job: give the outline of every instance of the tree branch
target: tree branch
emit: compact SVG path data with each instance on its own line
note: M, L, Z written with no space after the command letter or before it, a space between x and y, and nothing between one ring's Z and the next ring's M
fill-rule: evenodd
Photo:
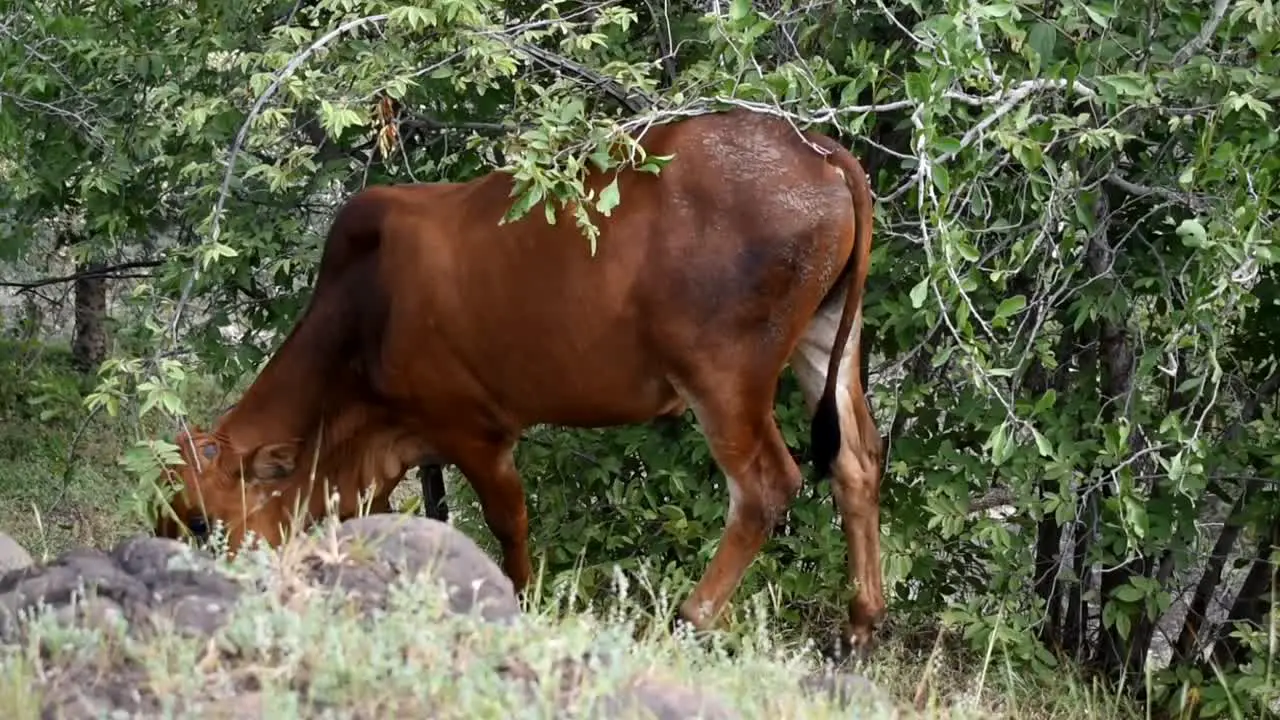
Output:
M1230 553L1244 528L1244 521L1239 514L1246 508L1261 484L1257 479L1247 479L1233 504L1190 601L1183 625L1173 649L1175 658L1186 660L1195 654L1207 616L1208 607L1214 592L1218 587ZM1280 369L1275 369L1243 406L1238 420L1231 425L1224 435L1224 443L1236 442L1244 432L1245 426L1261 417L1262 406L1269 402L1280 388ZM1226 479L1219 475L1218 480Z
M515 126L502 123L457 121L442 121L426 115L407 113L405 117L400 120L400 125L407 130L419 132L457 130L473 131L488 135L500 135L519 128Z
M340 36L368 24L381 24L387 21L388 14L378 14L356 18L346 22L318 39L291 59L284 68L276 73L271 83L255 101L233 140L226 162L226 169L211 214L208 235L210 241L216 242L220 237L221 217L234 175L237 158L245 142L251 125L284 81L290 77L314 54ZM183 310L189 300L199 268L197 263L195 272L191 273L185 282L170 322L170 335L176 338Z
M661 54L660 60L663 70L664 88L670 88L675 84L678 73L678 69L675 60L675 50L672 45L670 21L665 13L660 13L651 0L644 0L654 21L656 33L656 37Z
M1190 193L1179 193L1168 188L1147 186L1134 183L1114 173L1110 173L1103 180L1136 197L1142 197L1153 195L1169 201L1185 205L1198 212L1205 210L1208 204L1206 200L1201 196Z
M653 98L638 90L629 91L617 82L600 74L596 71L571 60L533 45L523 44L512 44L513 48L552 68L578 76L613 98L632 114L639 114L655 104Z
M156 267L162 265L164 261L154 260L132 261L109 266L99 267L65 276L51 277L29 282L0 282L0 287L19 288L19 294L29 292L45 286L76 281L83 279L123 279L152 277L150 274L136 274L122 273L127 270Z
M1207 46L1223 20L1230 4L1230 0L1217 0L1210 16L1203 24L1199 33L1180 49L1176 52L1172 60L1172 65L1175 69L1190 61L1192 57L1201 52Z

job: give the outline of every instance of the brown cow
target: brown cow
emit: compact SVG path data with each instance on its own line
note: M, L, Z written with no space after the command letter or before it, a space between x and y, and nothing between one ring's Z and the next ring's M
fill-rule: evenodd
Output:
M652 127L642 139L647 153L676 156L658 175L629 170L617 175L622 205L596 221L601 231L595 257L567 211L549 225L540 206L515 223L498 224L511 203L512 177L495 172L469 182L370 187L351 198L334 218L309 306L251 387L211 432L182 436L182 489L171 505L183 522L223 520L235 549L248 529L274 545L291 522L303 526L328 512L321 483L338 490L338 516L355 514L358 491L371 491L378 509L408 468L423 462L455 464L478 493L488 526L502 546L504 570L519 590L530 580L526 503L511 451L523 430L535 424L590 427L636 423L693 409L715 459L728 478L729 506L723 540L680 615L700 630L712 624L801 485L802 477L772 417L777 376L790 361L812 413L814 459L820 476L830 471L848 548L848 572L859 588L851 603L851 640L863 648L884 608L879 557L880 439L860 386L857 334L871 242L872 200L866 176L857 160L830 138L798 131L785 120L740 109ZM614 175L594 171L587 186L599 192ZM162 521L156 532L174 537L179 527Z

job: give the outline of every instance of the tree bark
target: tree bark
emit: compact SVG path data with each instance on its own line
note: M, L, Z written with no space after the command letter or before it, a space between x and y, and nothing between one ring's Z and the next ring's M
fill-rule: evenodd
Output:
M75 369L85 373L93 373L105 361L107 352L106 307L107 280L99 275L98 277L80 277L74 283L74 333L72 343L72 359ZM99 264L77 266L77 272L92 272L101 268Z
M1101 317L1098 324L1099 362L1101 380L1099 389L1104 422L1111 422L1122 415L1132 388L1134 359L1126 318ZM1098 194L1095 212L1097 226L1089 241L1086 253L1086 263L1091 273L1102 281L1104 287L1115 287L1106 277L1111 273L1117 251L1111 244L1109 235L1110 215L1110 197L1104 192ZM1123 665L1128 655L1125 640L1116 626L1108 628L1104 623L1099 626L1099 640L1093 659L1108 672ZM1099 607L1103 609L1113 591L1126 583L1134 571L1135 563L1116 563L1109 569L1103 569L1100 580ZM1115 495L1112 484L1103 482L1101 490L1104 500ZM1144 556L1137 560L1138 572L1148 572L1149 559ZM1131 438L1135 440L1138 433L1136 427Z
M1076 581L1071 584L1067 597L1063 631L1063 648L1079 662L1083 662L1087 656L1088 603L1084 598L1084 592L1091 579L1089 572L1090 566L1087 560L1097 521L1097 496L1084 487L1078 487L1076 491L1077 516L1072 525L1072 568ZM1098 354L1096 344L1086 344L1078 356L1079 377L1090 385L1079 388L1082 393L1098 391ZM1085 337L1097 336L1096 324L1089 320L1082 329Z

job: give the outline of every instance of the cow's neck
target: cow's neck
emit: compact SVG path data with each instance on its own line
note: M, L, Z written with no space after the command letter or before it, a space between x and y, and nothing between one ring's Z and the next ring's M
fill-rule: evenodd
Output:
M326 306L334 304L322 302L309 309L232 410L228 412L219 430L241 451L249 451L268 444L300 441L303 448L298 462L311 463L316 431L320 426L325 404L342 385L338 376L346 365L345 358L341 357L345 328L338 315Z
M360 502L369 502L368 491L372 489L375 495L399 482L407 470L418 462L427 447L410 432L390 422L383 411L374 405L357 401L343 403L342 412L325 416L322 427L304 442L304 453L299 459L299 482L311 488L308 508L313 517L326 514L326 496L338 489L334 484L339 478L343 482L338 514L353 515ZM313 465L315 483L311 484ZM320 450L316 452L316 442L320 442Z

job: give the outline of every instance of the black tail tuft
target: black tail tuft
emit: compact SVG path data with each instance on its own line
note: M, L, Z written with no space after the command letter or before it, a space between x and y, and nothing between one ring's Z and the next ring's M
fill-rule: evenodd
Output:
M815 479L820 480L828 476L841 446L841 434L838 409L834 392L825 395L819 400L811 424L811 455L817 475Z

